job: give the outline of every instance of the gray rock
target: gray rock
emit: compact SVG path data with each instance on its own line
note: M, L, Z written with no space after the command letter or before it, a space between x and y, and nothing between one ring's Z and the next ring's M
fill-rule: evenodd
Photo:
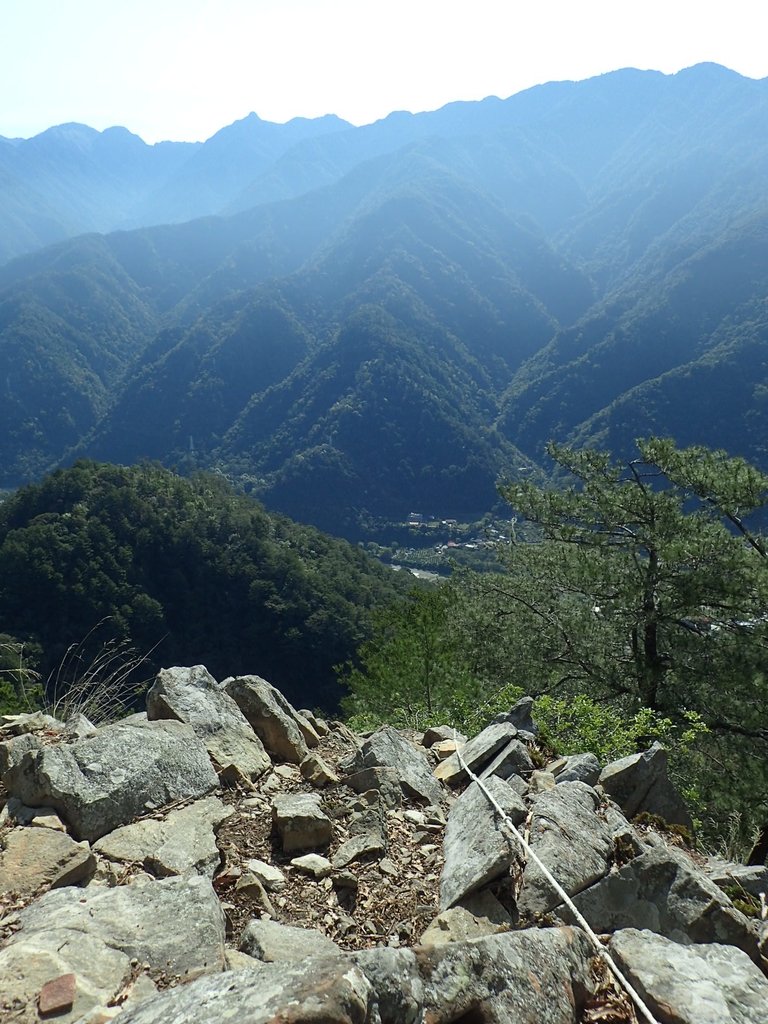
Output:
M466 744L460 751L463 762L476 774L483 770L499 751L508 745L510 741L517 738L517 730L515 726L507 722L490 725ZM450 785L457 785L469 778L461 764L457 753L438 764L434 771L434 776Z
M498 900L487 890L483 890L467 897L459 904L439 914L429 925L420 938L420 945L441 945L446 943L475 939L509 930L513 924L511 916Z
M63 730L64 736L69 743L75 740L87 738L96 734L98 728L82 713L78 712L67 719Z
M706 875L721 888L728 887L733 887L744 890L747 894L758 897L762 893L768 893L768 865L747 865L715 860L710 862L703 868Z
M598 781L602 769L596 755L589 753L570 755L565 758L563 767L555 773L557 784L568 782L582 782L589 786L594 786Z
M24 733L17 735L11 736L0 743L0 778L5 784L5 777L10 770L19 764L25 754L30 751L41 749L45 746L44 740L34 733Z
M12 932L0 954L0 994L18 1000L19 1020L37 1020L36 997L43 983L71 972L76 975L76 998L72 1013L56 1020L80 1020L88 1009L114 1001L132 975L132 960L149 965L150 973L160 979L191 979L208 972L221 972L225 966L224 915L209 880L195 877L141 882L109 889L68 887L48 892L16 915L17 930Z
M277 758L298 765L307 757L308 747L294 709L279 691L265 680L256 675L228 678L222 685L235 701L255 733L259 736L267 750Z
M275 914L275 910L266 889L260 880L254 873L248 871L240 876L235 884L236 898L243 897L252 902L272 918Z
M765 1024L768 1014L768 981L759 968L741 951L731 946L715 944L682 946L652 932L629 929L617 932L610 941L609 950L657 1019L678 1024Z
M64 723L53 716L41 711L6 715L0 715L0 733L3 737L20 735L38 732L46 732L61 733L65 727Z
M251 859L246 862L245 866L261 883L266 890L273 891L282 888L286 882L285 876L281 870L273 865L257 859Z
M327 846L330 841L332 830L331 820L321 809L319 796L315 794L296 793L276 796L272 803L274 821L281 839L284 852Z
M32 895L42 886L53 888L77 885L90 879L95 870L96 860L87 844L78 844L64 833L46 828L15 828L4 836L2 849L0 853L0 893L14 893L20 896Z
M66 833L66 827L54 809L49 807L28 807L15 797L9 797L0 814L0 827L7 824L14 825L32 826L50 829Z
M534 769L527 747L518 739L513 739L496 755L488 766L478 776L483 780L493 776L506 780L514 776L529 777Z
M307 745L311 749L317 747L320 741L320 735L309 720L300 712L295 710L289 705L296 721Z
M344 867L356 860L372 855L383 855L387 849L387 839L386 830L378 810L374 809L362 815L352 826L353 836L341 845L332 859L332 866L336 869Z
M507 873L517 854L514 842L499 816L477 783L472 783L454 804L448 816L444 844L444 864L440 880L440 909L445 910L462 900L466 895ZM516 826L527 817L526 808L519 796L502 780L490 778L486 787Z
M467 742L467 737L450 726L438 726L431 727L424 732L421 742L422 746L428 749L432 748L435 744L444 741L455 741L459 744L463 744Z
M203 665L188 668L177 667L161 670L147 694L147 715L150 720L175 719L189 724L203 743L217 766L225 772L235 767L246 779L256 780L272 765L262 743L231 696L222 689Z
M442 788L433 776L425 756L421 753L396 730L389 726L383 726L371 735L362 745L360 753L360 768L390 768L396 771L400 785L404 794L431 804L438 804L443 797Z
M299 709L297 713L308 722L313 728L316 734L321 737L327 735L330 730L328 724L322 719L317 717L313 711L306 709Z
M540 770L538 769L532 772L528 780L528 795L532 796L547 792L555 791L556 783L555 776L547 770Z
M140 815L178 800L201 797L217 787L217 778L204 747L189 726L176 722L149 722L137 720L102 727L96 735L73 744L60 744L30 751L7 773L6 784L11 794L29 806L51 806L64 817L76 838L93 841Z
M313 957L294 963L261 964L249 969L203 978L173 990L123 1013L120 1018L121 1024L209 1024L214 1022L239 1021L245 1024L275 1024L279 1021L312 1024L366 1024L370 986L363 972L346 958Z
M314 786L323 787L339 783L339 777L328 766L317 753L310 752L300 764L300 770L303 778Z
M212 878L220 866L221 856L216 843L215 830L234 812L215 797L209 797L182 808L170 811L163 819L150 818L116 829L93 844L95 851L111 861L140 864L147 871L158 876L180 875L190 871Z
M584 1005L592 989L589 963L592 950L586 937L580 930L559 928L505 933L475 940L409 950L376 949L354 954L354 959L371 983L371 1024L416 1024L421 1021L490 1024L575 1024L582 1019Z
M346 777L345 781L356 793L363 793L374 791L379 794L385 806L393 809L400 806L402 802L402 792L398 772L393 768L381 767L383 768L367 768Z
M658 815L668 822L682 825L689 829L693 828L691 816L681 797L667 775L667 752L660 744L654 743L647 751L612 762L603 769L598 780L604 791L617 802L627 817L631 818L643 811Z
M293 927L269 920L258 920L249 922L243 933L240 944L240 950L260 961L285 963L298 961L311 956L326 956L340 953L340 949L332 940L316 929Z
M533 737L538 733L538 728L531 717L534 705L534 699L529 696L524 696L507 712L496 716L494 723L505 722L514 725L516 729Z
M55 1015L56 1024L74 1024L86 1019L89 1012L110 1002L129 982L131 971L129 958L117 950L108 948L97 938L86 933L79 934L55 929L24 940L20 939L0 950L0 1019L11 1021L15 1024L39 1024L38 997L44 986L73 972L75 976L74 1002L70 1011Z
M594 790L579 781L563 784L536 797L533 804L529 845L570 896L579 892L607 874L614 847L612 832L597 814L599 799ZM561 900L535 861L529 857L524 870L521 892L518 898L518 909L531 915L545 913L560 904Z
M716 942L735 946L745 952L753 959L757 959L757 931L747 918L733 907L721 890L702 873L696 870L688 857L672 848L653 847L574 897L574 903L594 930L603 933L625 928L648 929L681 944ZM561 906L556 912L563 920L572 921L571 911Z
M326 858L316 854L308 854L297 858L293 858L290 863L295 867L304 873L312 875L316 879L322 879L328 877L332 872L332 863Z

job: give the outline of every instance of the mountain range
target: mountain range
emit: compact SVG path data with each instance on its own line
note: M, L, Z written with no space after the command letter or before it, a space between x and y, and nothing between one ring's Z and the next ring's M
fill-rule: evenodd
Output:
M542 471L542 447L549 438L628 451L634 437L656 433L745 455L765 468L768 328L768 80L753 81L706 63L672 75L626 69L582 82L549 83L503 100L457 103L427 114L398 113L359 129L331 116L276 125L250 115L201 144L163 143L151 147L119 127L100 133L79 125L60 126L29 140L0 140L0 388L0 487L14 487L80 455L127 464L151 457L174 466L219 468L278 510L338 533L356 537L366 516L403 517L414 508L449 516L482 513L495 503L497 479Z

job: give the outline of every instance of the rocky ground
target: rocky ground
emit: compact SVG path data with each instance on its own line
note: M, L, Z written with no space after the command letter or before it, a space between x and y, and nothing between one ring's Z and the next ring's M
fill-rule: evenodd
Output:
M666 753L659 747L604 767L590 753L545 764L527 699L464 744L460 762L450 729L408 735L386 727L366 737L292 708L274 688L256 676L217 682L199 667L162 671L148 696L147 713L98 729L78 717L62 724L41 715L0 719L0 1018L18 1023L42 1020L99 1024L120 1015L123 1024L219 1021L426 1022L632 1023L637 1012L543 873L541 862L552 871L636 986L658 1022L766 1024L768 988L760 893L768 889L768 869L715 862L687 848L690 814L666 775ZM511 826L521 829L541 863L522 851ZM465 765L484 781L471 783Z

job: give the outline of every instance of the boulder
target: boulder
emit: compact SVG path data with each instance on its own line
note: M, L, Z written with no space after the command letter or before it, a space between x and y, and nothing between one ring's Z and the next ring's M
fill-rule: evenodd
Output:
M311 749L317 747L320 741L320 735L310 720L301 712L295 710L289 705L296 721L307 745Z
M215 797L209 797L182 808L171 810L164 819L151 818L118 828L97 841L94 846L96 852L112 861L137 864L156 876L170 876L192 872L212 878L220 864L221 856L217 846L215 834L218 828L233 812Z
M430 804L438 804L443 797L442 788L433 776L427 758L396 730L389 726L383 726L366 739L360 750L357 767L361 770L365 768L388 768L395 771L403 794Z
M347 776L344 781L357 793L363 794L373 791L378 794L385 805L393 809L401 805L403 792L397 770L393 768L383 767L379 768L367 768Z
M765 1024L768 1014L768 980L746 954L732 946L716 944L681 945L649 931L626 929L617 932L610 941L609 952L659 1021L673 1021L677 1024Z
M761 893L768 893L768 865L748 865L718 860L714 860L707 863L704 867L704 871L709 878L722 889L744 890L743 892L752 896L759 897Z
M483 780L493 776L506 780L513 776L518 776L526 778L530 776L535 769L526 745L518 739L513 739L499 751L487 767L478 776Z
M269 920L256 920L249 923L243 933L239 947L241 951L260 961L290 963L312 956L326 956L340 953L340 949L332 940L316 929L293 927Z
M502 820L477 783L472 783L451 808L446 827L444 845L444 863L440 880L440 909L445 910L462 900L466 895L507 873L517 854L516 846ZM488 790L515 825L521 824L527 816L527 810L520 797L502 780L492 778L485 784Z
M564 757L562 766L554 773L558 784L568 782L581 782L593 787L598 781L602 769L596 756L591 753L583 753Z
M321 809L319 795L313 794L297 793L276 796L272 803L273 819L281 839L284 852L327 846L330 841L332 830L331 820Z
M463 744L467 742L467 737L450 726L438 726L431 727L425 731L422 737L421 743L425 748L430 749L437 743L448 741L453 741L459 744Z
M312 727L317 735L321 737L327 735L330 730L326 721L318 717L313 711L306 709L299 709L297 714L307 721Z
M508 723L512 725L519 731L534 738L538 732L538 728L534 722L532 716L535 700L529 696L524 696L507 712L497 715L493 722L498 723Z
M29 806L51 806L62 815L76 838L93 841L140 815L179 800L201 797L216 788L218 781L205 749L190 726L175 721L155 722L134 719L101 728L95 736L70 744L58 744L27 752L7 774L6 784L11 794Z
M225 963L224 916L209 880L199 877L145 881L112 888L60 888L47 893L13 917L13 930L0 953L0 998L14 999L19 1021L37 1021L37 997L43 985L70 972L75 975L75 996L72 1010L56 1021L79 1021L89 1009L112 1002L129 986L134 975L132 961L147 966L150 975L161 982L191 979L205 973L222 971ZM144 985L145 994L155 986Z
M658 815L668 823L679 824L689 829L693 828L691 816L682 798L667 775L667 752L659 743L655 743L643 753L626 757L611 763L602 770L598 781L608 795L617 802L628 819L642 812Z
M41 737L34 733L24 733L11 736L0 743L0 781L5 782L7 773L19 763L27 752L44 748L45 742Z
M462 902L439 914L427 927L419 940L421 946L440 945L453 942L475 939L509 930L513 924L512 917L490 891L485 890L466 897Z
M371 1021L380 1024L414 1024L419 1021L488 1024L576 1024L584 1019L582 1013L593 988L590 967L592 949L585 935L577 929L558 928L509 932L475 940L407 950L380 948L355 954L353 959L365 974L371 986Z
M295 710L278 690L264 679L254 675L229 678L222 684L226 691L235 701L253 730L259 737L270 754L278 759L299 765L308 754L307 744Z
M682 944L715 942L735 946L757 960L757 929L744 915L734 908L721 890L702 873L695 869L690 859L678 851L660 845L649 849L574 897L573 902L592 928L600 934L626 928L647 929ZM558 916L565 921L573 921L571 911L562 906L557 909Z
M13 893L19 896L30 896L43 886L53 889L63 886L73 886L88 881L95 871L96 861L88 845L77 843L64 833L55 830L40 828L19 827L12 830L4 836L2 849L0 853L0 894Z
M533 802L529 841L532 849L570 896L579 892L607 874L614 848L612 832L598 815L599 799L594 790L580 782L562 783L551 791L540 793ZM529 857L524 870L521 890L517 902L519 910L530 915L546 913L562 901L536 862Z
M202 742L218 768L226 772L236 769L247 779L256 780L272 765L262 743L231 696L225 692L202 664L189 668L175 667L161 670L147 694L147 715L150 720L175 719L189 724Z
M515 726L507 722L490 725L461 748L461 760L476 774L483 770L500 750L506 747L510 741L517 738L517 730ZM435 777L450 785L456 785L467 780L468 776L459 759L458 752L437 765L434 771Z
M241 1021L247 1024L267 1024L309 1022L316 1024L363 1024L367 1020L370 986L363 972L346 958L310 957L294 963L257 964L254 968L199 979L121 1014L120 1024L211 1024L221 1021Z

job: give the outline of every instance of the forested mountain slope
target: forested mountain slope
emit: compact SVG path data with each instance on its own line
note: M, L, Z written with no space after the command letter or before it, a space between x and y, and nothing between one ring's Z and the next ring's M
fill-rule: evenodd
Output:
M266 512L257 502L234 493L220 477L202 474L187 481L154 464L129 468L82 461L18 492L0 505L0 617L4 633L39 650L37 666L52 688L58 679L61 691L86 673L106 642L126 642L146 660L134 675L145 680L158 665L179 662L214 664L220 674L258 672L278 680L293 699L306 705L334 707L339 697L332 666L349 659L368 632L368 611L406 591L409 578L381 565L358 548Z
M705 442L763 461L759 430L763 415L768 171L768 83L752 81L712 64L672 75L626 70L579 83L552 83L503 100L455 104L426 115L397 114L359 130L331 118L274 127L250 117L198 147L173 169L175 217L216 209L238 211L179 224L77 238L0 266L0 385L5 387L1 486L12 486L77 453L128 462L151 456L178 465L215 466L241 478L274 507L345 533L364 512L397 516L422 507L443 515L483 510L493 501L495 482L536 464L546 440L597 441L622 449L639 433L672 434L685 443ZM161 217L163 185L147 201Z

